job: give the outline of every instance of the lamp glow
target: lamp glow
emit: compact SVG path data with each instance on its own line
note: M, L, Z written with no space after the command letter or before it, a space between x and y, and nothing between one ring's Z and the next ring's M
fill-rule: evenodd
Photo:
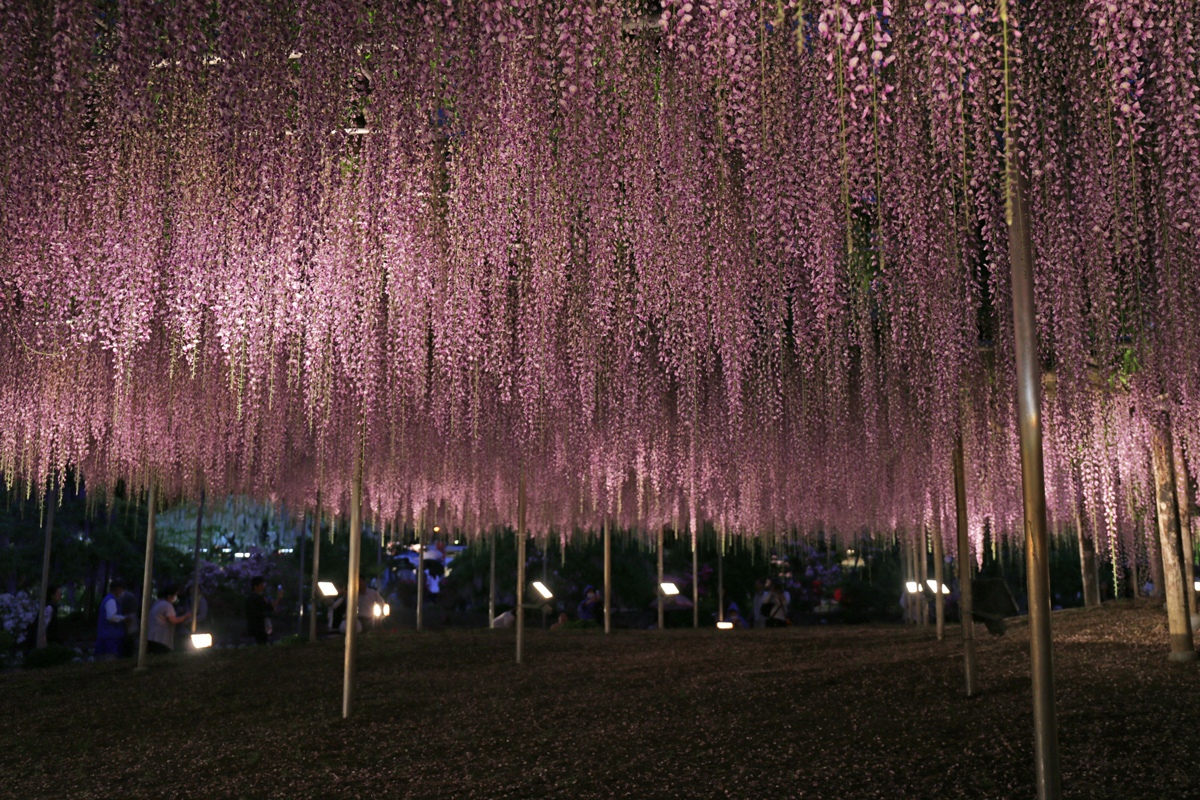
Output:
M390 616L390 605L386 603L383 606L383 616Z
M382 616L382 609L379 603L375 603L373 606L373 616L377 618Z
M338 595L338 590L334 583L327 581L322 581L318 583L318 587L324 597L332 597Z
M545 599L551 599L553 595L551 591L540 581L535 581L532 585L537 592Z
M200 649L207 648L212 646L212 635L208 633L191 634L191 643L195 649Z
M440 532L440 526L435 526L432 530L436 533Z
M733 628L733 623L729 621L721 621L717 623L717 629L727 630Z
M1194 590L1198 592L1200 592L1200 581L1195 581L1194 584Z
M909 581L905 583L908 593L918 593L921 591L920 586L917 582L913 581Z
M679 588L673 583L669 582L664 582L659 585L664 595L670 596L679 595Z
M937 583L935 579L929 579L925 582L932 592L937 593ZM943 583L941 589L941 594L949 594L951 589Z

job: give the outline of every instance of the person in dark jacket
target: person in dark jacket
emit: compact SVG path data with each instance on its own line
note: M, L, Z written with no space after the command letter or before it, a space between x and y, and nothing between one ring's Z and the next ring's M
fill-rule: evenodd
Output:
M282 588L279 589L274 602L268 600L265 594L265 577L256 575L251 581L251 594L247 597L246 606L247 633L259 644L268 644L271 631L269 619L276 605L282 597Z
M120 612L122 599L125 594L124 584L118 580L112 580L109 586L109 593L101 600L96 642L94 651L96 658L121 657L125 635L125 618Z

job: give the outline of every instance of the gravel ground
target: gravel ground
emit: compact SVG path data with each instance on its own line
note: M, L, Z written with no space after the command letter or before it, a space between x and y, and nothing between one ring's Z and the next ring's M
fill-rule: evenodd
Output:
M529 631L525 665L514 665L512 632L456 631L367 635L360 651L356 713L351 721L340 720L342 653L337 642L159 657L146 674L133 674L130 662L80 665L0 676L0 796L16 798L639 798L1026 798L1034 796L1027 627L1021 624L994 640L979 626L982 696L968 700L962 693L959 629L949 625L944 643L927 630L895 626L811 627L764 631L560 632ZM1054 615L1056 689L1064 794L1068 798L1200 798L1200 667L1166 660L1165 612L1145 605L1112 604L1095 611Z

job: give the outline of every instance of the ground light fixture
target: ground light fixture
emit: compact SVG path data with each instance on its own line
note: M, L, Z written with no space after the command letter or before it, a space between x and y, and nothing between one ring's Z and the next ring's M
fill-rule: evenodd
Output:
M190 636L193 648L200 649L211 647L213 642L211 633L197 633Z
M1200 592L1200 581L1195 581L1194 584L1194 590L1198 592Z
M732 622L728 621L720 621L716 623L717 628L723 630L728 630L733 629L734 626Z
M373 616L376 618L385 617L390 615L390 604L382 604L375 603L373 606Z
M926 583L931 592L937 593L937 583L935 579L928 579ZM943 594L950 594L950 588L942 583L941 592Z
M540 594L543 599L550 600L553 596L552 592L540 581L535 581L532 585L535 590Z
M320 581L318 584L318 588L324 597L333 597L338 595L338 590L334 583L327 581Z
M908 581L905 585L908 592L911 593L919 593L921 590L920 585L915 581Z
M678 595L680 592L676 584L669 582L664 582L660 584L660 589L663 595L670 596Z

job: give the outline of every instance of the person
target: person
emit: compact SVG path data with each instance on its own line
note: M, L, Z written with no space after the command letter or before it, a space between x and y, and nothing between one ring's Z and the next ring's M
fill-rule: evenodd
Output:
M770 584L767 593L767 598L764 602L761 610L765 619L765 627L785 627L791 623L787 617L787 603L782 592L777 584Z
M274 603L265 597L265 578L260 575L251 579L251 593L247 598L245 609L248 635L254 638L258 644L268 644L271 635L270 617L283 594L283 590L279 586Z
M593 586L588 585L585 590L585 596L578 606L578 619L582 621L593 621L597 619L598 612L602 611L602 600L599 593Z
M551 631L558 630L565 628L569 620L568 616L566 612L561 612L557 621L549 627Z
M174 642L175 626L190 619L190 612L181 616L176 615L175 603L178 597L178 589L171 583L160 589L157 601L150 610L148 629L148 648L151 653L165 654L174 651Z
M125 636L125 618L120 612L121 600L125 594L124 584L118 580L111 580L109 586L109 591L101 602L94 655L98 659L120 657L123 653L123 644Z
M762 612L762 606L767 597L766 584L763 580L757 580L755 584L753 598L753 627L757 629L765 627L765 618Z
M374 608L377 604L382 611L385 602L381 594L373 587L366 584L360 576L358 580L358 598L357 629L358 633L364 629L364 625L370 623L375 619ZM345 611L346 595L342 594L331 608L331 630L334 627L332 623L336 622L336 628L344 635L346 628Z
M725 619L733 624L735 629L748 629L747 621L740 615L739 608L735 602L730 602Z
M46 642L50 644L62 644L62 637L59 627L58 610L62 600L62 587L52 584L47 588L47 604L43 611L42 623L45 627L45 634Z

